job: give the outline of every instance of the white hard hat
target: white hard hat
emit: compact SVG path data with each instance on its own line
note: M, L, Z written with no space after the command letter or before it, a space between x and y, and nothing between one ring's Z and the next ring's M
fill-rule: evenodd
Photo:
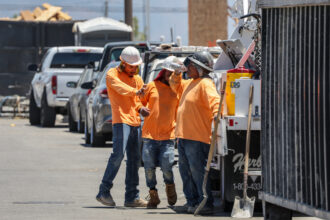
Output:
M122 52L120 57L121 61L128 63L129 65L136 66L141 64L142 63L142 59L141 59L139 51L134 47L130 46L129 46L125 48L124 48Z
M177 57L173 56L168 56L170 57L167 57L164 61L162 65L162 69L163 68L165 69L173 72L174 71L182 65L182 63Z

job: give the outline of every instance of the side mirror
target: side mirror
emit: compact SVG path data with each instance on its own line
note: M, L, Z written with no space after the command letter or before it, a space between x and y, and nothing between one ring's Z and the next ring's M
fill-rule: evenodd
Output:
M77 86L77 82L69 81L71 82L67 82L66 86L69 88L76 88Z
M35 64L30 64L28 67L29 72L30 71L35 71L33 72L38 71L38 66Z
M93 89L94 87L93 88L93 83L91 80L90 82L86 82L81 85L81 88L86 89Z

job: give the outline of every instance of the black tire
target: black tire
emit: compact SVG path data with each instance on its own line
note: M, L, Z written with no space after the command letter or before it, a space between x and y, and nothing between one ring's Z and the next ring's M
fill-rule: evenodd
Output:
M69 129L70 132L76 132L77 130L77 122L74 121L71 113L70 107L70 103L68 103L67 108L68 115Z
M87 114L86 112L86 117L84 129L85 139L85 144L90 144L90 133L88 131L88 125Z
M40 109L36 104L34 97L34 95L33 90L31 90L29 106L29 121L31 125L39 125L40 123Z
M56 113L55 108L50 107L47 102L46 93L44 92L41 102L41 106L40 121L40 125L43 127L54 127L55 125Z
M82 116L80 109L79 107L79 117L77 125L77 129L79 133L84 133L84 131L85 123L81 120Z
M98 134L96 133L95 124L96 123L92 122L92 128L90 136L91 146L94 147L100 147L105 146L105 142L106 142L105 138L102 134Z

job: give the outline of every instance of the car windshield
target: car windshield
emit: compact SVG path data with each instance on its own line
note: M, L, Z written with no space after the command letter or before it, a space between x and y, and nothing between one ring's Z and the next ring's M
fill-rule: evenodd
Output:
M84 68L88 63L98 61L101 59L102 55L101 53L56 53L54 56L50 67L53 68Z

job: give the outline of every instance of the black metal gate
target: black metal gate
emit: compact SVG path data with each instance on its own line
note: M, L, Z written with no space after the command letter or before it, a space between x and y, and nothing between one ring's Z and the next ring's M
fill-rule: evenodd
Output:
M32 63L39 64L44 53L49 47L58 46L69 46L74 45L74 36L72 32L72 28L74 21L64 22L36 22L14 21L0 21L0 95L14 95L12 94L24 95L28 92L30 83L34 74L27 71L27 66Z
M267 202L310 215L330 219L330 161L326 161L330 156L330 42L330 1L314 0L276 1L262 0L260 4L262 11L262 135L261 139L263 190L260 194L260 198Z

